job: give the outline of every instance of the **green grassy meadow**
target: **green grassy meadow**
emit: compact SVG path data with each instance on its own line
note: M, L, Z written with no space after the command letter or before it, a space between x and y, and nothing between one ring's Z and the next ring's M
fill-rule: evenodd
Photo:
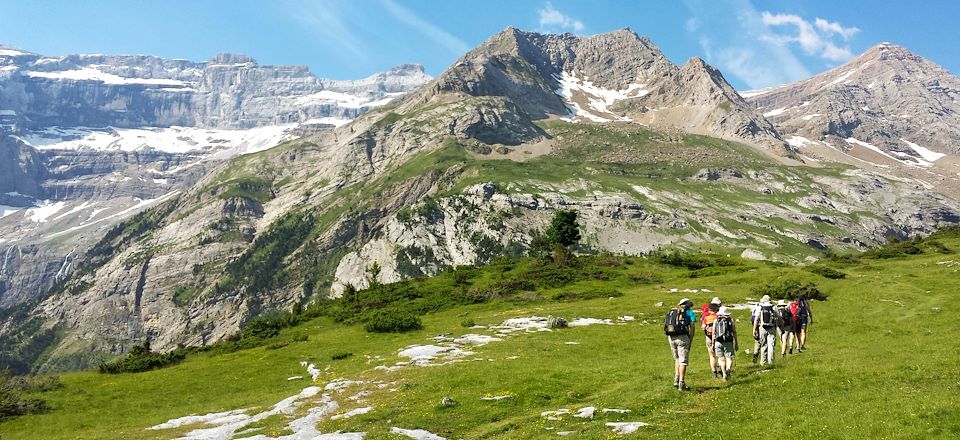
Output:
M606 279L583 279L561 287L538 289L526 296L450 308L423 316L424 330L398 334L371 334L358 325L343 325L325 316L283 331L272 345L229 353L192 355L178 365L145 373L110 375L87 372L62 375L63 388L36 394L53 408L49 413L25 416L0 423L0 439L173 439L200 425L162 431L144 429L180 416L247 408L256 413L308 386L309 378L299 361L309 361L326 370L318 379L318 386L338 378L366 381L333 395L344 411L372 405L371 412L348 419L320 421L321 432L364 431L369 439L395 439L389 428L424 429L450 439L518 438L554 438L560 430L579 438L618 438L604 423L640 421L651 424L624 438L745 438L787 431L795 438L957 438L960 434L960 366L955 335L960 331L957 281L960 277L960 238L939 239L948 248L911 256L824 263L848 276L832 280L789 265L743 262L749 269L690 279L691 271L636 257L586 257L579 264L603 265ZM695 338L687 382L693 390L681 393L672 387L672 360L660 323L665 307L687 294L699 305L717 294L727 303L744 303L754 287L784 279L815 282L830 298L812 304L814 315L807 352L779 358L771 370L752 365L743 349L750 346L747 310L734 311L742 330L733 381L711 380L701 334ZM465 329L461 323L469 318L479 325L496 325L511 317L546 316L612 318L631 314L636 321L519 334L474 349L464 362L428 367L408 367L392 372L374 368L399 362L398 351L412 344L431 344L435 335L493 334L485 329ZM558 301L550 298L559 293L599 290L616 290L624 295L586 300ZM542 411L574 410L589 406L598 407L593 421L564 416L555 422L540 416ZM276 415L257 425L252 434L284 435L288 418ZM711 290L698 294L670 293L670 288ZM495 265L482 269L481 277L497 278ZM630 414L600 413L601 408L630 409ZM368 393L361 403L348 399L362 390ZM439 404L443 396L458 402L451 407ZM500 395L513 396L496 402L480 398ZM304 380L287 381L289 376L307 376ZM516 265L535 264L525 259Z

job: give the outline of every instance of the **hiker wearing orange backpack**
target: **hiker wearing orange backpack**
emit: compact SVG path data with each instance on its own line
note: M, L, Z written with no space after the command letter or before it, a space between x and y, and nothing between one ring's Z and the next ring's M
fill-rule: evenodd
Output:
M714 297L711 302L701 307L702 313L700 323L705 335L705 339L712 375L714 379L721 375L714 344L713 335L713 325L718 315L717 313L721 305L721 301L718 297Z
M717 313L717 317L712 326L713 328L711 332L716 354L721 372L721 376L724 381L728 381L732 376L732 372L733 362L735 354L739 349L738 339L735 324L727 307L720 307Z

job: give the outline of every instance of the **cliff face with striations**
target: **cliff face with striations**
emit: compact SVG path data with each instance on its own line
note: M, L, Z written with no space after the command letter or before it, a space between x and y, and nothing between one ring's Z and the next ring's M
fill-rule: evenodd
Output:
M333 80L315 77L305 66L261 66L245 55L221 54L204 63L148 56L73 55L50 57L0 45L0 256L0 310L38 297L67 276L90 245L114 225L141 210L188 188L221 160L270 148L284 141L342 125L366 111L385 104L431 79L419 65L405 65L358 80Z

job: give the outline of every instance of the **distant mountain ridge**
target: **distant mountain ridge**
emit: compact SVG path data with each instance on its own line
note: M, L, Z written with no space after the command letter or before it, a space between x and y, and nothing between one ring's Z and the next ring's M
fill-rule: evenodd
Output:
M33 130L52 126L69 127L115 127L120 128L181 126L226 129L244 129L263 126L313 122L339 125L353 119L367 109L380 105L432 79L419 65L408 64L359 80L331 80L314 76L306 66L262 66L251 57L241 54L221 53L206 62L164 59L152 56L76 55L48 57L8 47L0 52L0 129Z
M141 55L72 55L49 57L7 46L0 46L0 257L0 310L41 294L68 275L88 245L116 223L187 188L222 159L262 151L289 140L339 126L414 89L431 79L420 65L407 64L357 80L332 80L314 76L305 66L262 66L247 55L222 53L203 63Z

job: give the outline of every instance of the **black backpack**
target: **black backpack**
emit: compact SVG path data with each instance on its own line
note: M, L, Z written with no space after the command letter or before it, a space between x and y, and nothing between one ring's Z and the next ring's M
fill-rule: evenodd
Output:
M779 309L780 317L782 321L781 325L784 329L788 329L792 328L793 324L793 316L791 311L789 307L786 307Z
M714 325L714 335L717 341L724 342L729 342L733 340L733 325L730 317L725 316L723 317L718 317Z
M765 327L769 327L777 325L776 315L774 310L772 306L762 306L760 312L760 325Z
M668 311L664 319L664 333L667 335L681 335L688 334L688 330L691 323L689 318L684 309L677 307Z

